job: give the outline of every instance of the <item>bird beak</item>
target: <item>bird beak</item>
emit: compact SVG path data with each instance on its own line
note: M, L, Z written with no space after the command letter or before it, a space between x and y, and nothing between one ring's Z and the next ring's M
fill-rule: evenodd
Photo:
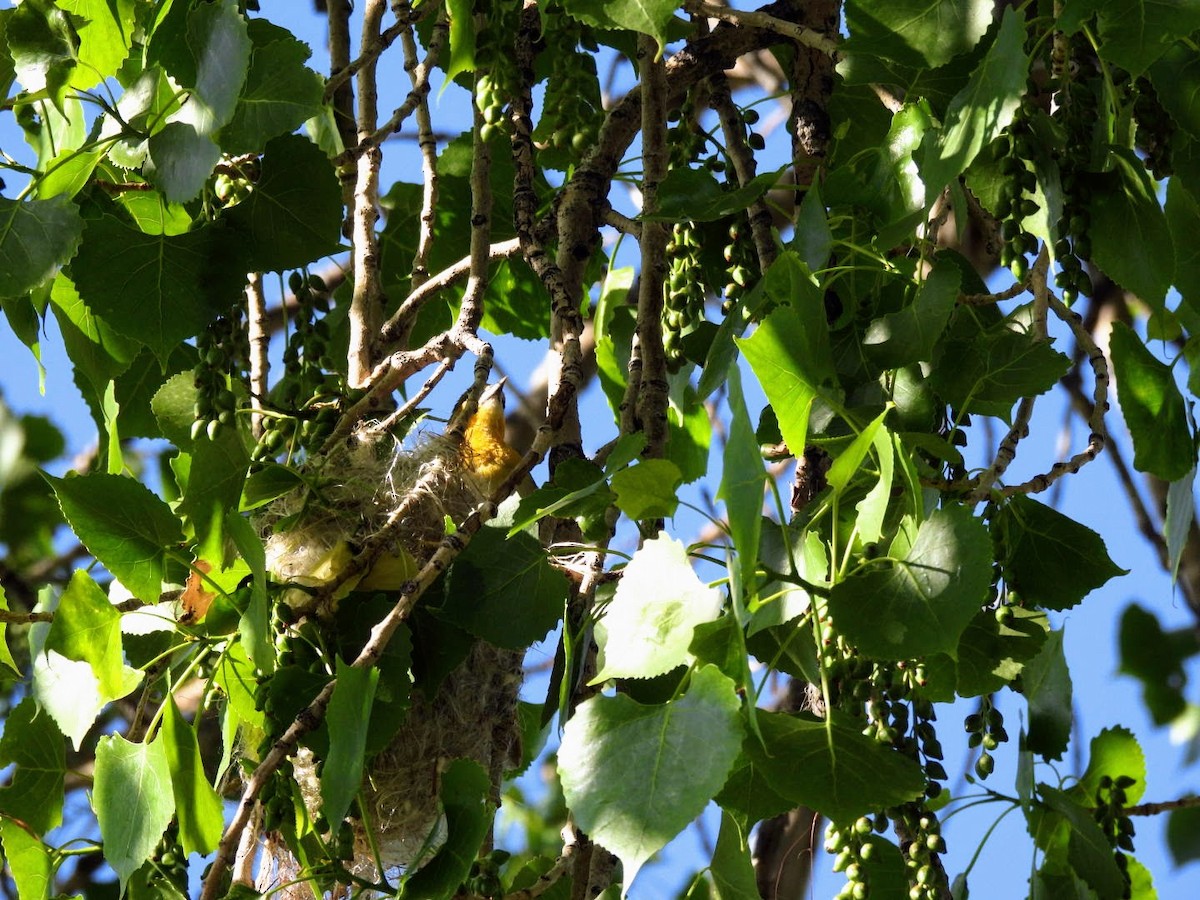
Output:
M504 403L504 397L503 390L508 378L506 376L501 378L495 383L487 386L481 394L477 405L482 406L497 398L503 407Z

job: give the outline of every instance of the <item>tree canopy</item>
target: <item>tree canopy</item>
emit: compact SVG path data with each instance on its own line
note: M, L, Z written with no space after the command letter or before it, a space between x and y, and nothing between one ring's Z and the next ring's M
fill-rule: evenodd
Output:
M1110 461L1123 491L1111 504L1150 545L1193 619L1178 630L1136 604L1117 623L1123 672L1139 680L1152 722L1197 730L1185 672L1200 648L1200 532L1194 521L1200 350L1200 260L1189 237L1200 223L1200 4L1191 0L781 0L756 8L678 0L358 0L28 0L0 12L0 136L17 141L0 155L0 301L8 327L41 366L60 353L95 425L94 446L72 459L51 419L0 406L0 767L1 888L11 896L569 898L636 895L642 868L716 803L719 830L681 897L801 897L815 867L843 873L839 898L961 898L987 891L946 863L945 819L982 801L1024 817L1030 897L1156 898L1135 822L1163 815L1176 863L1200 859L1200 802L1147 793L1147 761L1133 728L1077 729L1063 617L1125 571L1094 528L1057 509L1057 491ZM1051 396L1068 412L1064 450L1034 407ZM1015 784L997 784L998 757L1014 761Z

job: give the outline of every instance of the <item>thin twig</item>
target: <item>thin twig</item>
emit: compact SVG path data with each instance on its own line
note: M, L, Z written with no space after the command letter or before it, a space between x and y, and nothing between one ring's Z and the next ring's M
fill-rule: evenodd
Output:
M470 274L472 256L466 256L414 288L380 330L380 346L390 348L410 329L419 309L440 291L461 281ZM520 253L519 239L514 238L488 246L487 257L490 262L510 258Z
M396 38L411 28L412 24L420 20L424 10L416 12L406 6L406 13L404 17L381 32L377 40L346 66L336 71L327 79L324 96L326 102L332 99L338 89L356 75L368 64L376 62L381 54L393 44Z
M667 267L665 255L668 234L666 226L651 217L657 212L659 183L666 177L668 166L666 139L666 84L664 63L656 57L659 47L653 38L643 34L639 39L638 55L643 96L642 115L643 203L641 249L636 338L628 369L628 384L622 407L622 427L627 433L637 427L644 431L647 441L645 455L656 458L665 452L669 385L663 339L664 285Z
M267 313L261 273L248 273L245 292L247 305L247 324L250 353L249 365L251 418L251 434L256 440L262 437L262 413L264 401L267 395L269 367L268 351L270 338Z
M725 141L726 149L732 161L739 186L745 186L755 178L757 166L754 154L746 143L742 117L733 104L727 79L723 72L711 77L709 81L711 86L710 103L717 112ZM758 258L760 271L764 273L777 258L778 248L773 232L771 214L764 200L760 198L751 204L746 212Z
M353 5L352 0L327 0L328 41L331 71L335 73L349 69L351 43L349 25ZM353 88L347 78L334 88L331 95L334 118L338 133L345 148L352 147L356 142Z
M957 301L960 305L974 306L983 306L990 305L1013 298L1025 292L1029 288L1022 282L1016 282L1008 288L996 293L974 294L958 294Z
M1151 816L1179 809L1192 808L1200 808L1200 796L1190 796L1175 800L1152 803L1146 803L1123 808L1124 815Z
M406 30L402 38L405 70L409 72L413 93L420 93L415 112L418 132L417 141L422 158L423 191L418 242L413 262L411 281L413 289L419 288L428 277L428 260L432 245L438 192L437 183L437 146L428 105L429 69L437 60L431 56L422 64L418 62L416 42L411 28ZM431 44L443 45L448 25L444 9L439 17Z
M1048 472L1038 475L1022 484L1004 488L1002 494L1007 497L1019 493L1037 493L1045 490L1064 475L1076 473L1085 465L1095 459L1107 443L1105 416L1109 408L1108 394L1110 379L1106 358L1082 323L1082 316L1066 307L1051 291L1046 291L1049 308L1070 327L1078 343L1084 350L1093 371L1094 383L1092 412L1088 420L1090 431L1087 446L1069 459L1055 464Z
M398 132L409 116L418 111L418 128L421 128L419 110L424 106L428 117L426 102L430 89L429 78L431 72L437 65L448 36L448 23L443 14L434 27L425 59L410 72L413 85L403 102L393 112L387 121L365 134L360 135L357 145L346 153L351 156L360 154L377 147L386 139ZM431 129L421 133L432 139Z
M836 60L839 55L837 42L810 28L781 19L761 11L738 10L699 0L688 0L683 5L686 10L692 13L738 25L760 28L788 37L803 45L819 51Z

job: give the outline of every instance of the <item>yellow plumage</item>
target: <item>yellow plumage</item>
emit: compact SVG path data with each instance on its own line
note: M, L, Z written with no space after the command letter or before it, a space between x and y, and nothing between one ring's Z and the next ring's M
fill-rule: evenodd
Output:
M470 418L465 428L461 453L465 470L471 473L482 492L490 496L511 472L523 455L506 443L506 432L503 389L506 379L502 379L498 382L487 387L480 396L476 411Z

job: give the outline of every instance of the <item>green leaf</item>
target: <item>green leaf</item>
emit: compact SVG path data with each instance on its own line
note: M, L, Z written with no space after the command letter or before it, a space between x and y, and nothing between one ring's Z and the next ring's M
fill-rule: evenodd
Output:
M102 397L108 385L127 369L140 350L139 345L116 332L84 305L72 281L61 271L53 282L50 294L51 306L63 335L63 342L75 370L75 382L90 403Z
M1187 678L1184 661L1200 653L1200 639L1190 627L1168 632L1164 631L1155 615L1136 604L1130 604L1122 615L1119 630L1120 672L1135 677L1142 682L1143 700L1155 725L1166 725L1184 713L1187 703L1183 691Z
M329 752L321 771L321 790L322 812L333 826L343 821L362 785L367 732L361 723L369 721L379 676L378 669L357 669L348 665L339 657L337 661L336 680L326 715L330 737Z
M526 340L540 340L549 337L550 321L550 308L549 295L542 282L524 262L513 260L501 260L495 266L489 281L484 303L484 314L481 327L497 335L508 334Z
M239 633L249 658L257 668L269 674L275 669L274 637L275 633L270 626L266 581L267 577L265 549L261 540L248 519L232 509L225 514L225 531L231 538L240 556L250 568L253 577L250 593L250 601L239 622Z
M166 360L182 340L195 335L239 298L245 280L238 239L232 231L215 224L181 235L151 235L132 228L110 213L86 223L83 242L71 268L77 288L85 304L117 331L147 345L161 362Z
M644 218L655 221L712 222L743 211L767 193L779 180L782 171L766 172L758 175L741 187L729 188L719 183L708 168L671 168L659 187L659 207L655 213Z
M50 849L17 820L0 817L0 839L3 843L3 857L17 891L16 895L24 900L50 900L54 886L54 866Z
M757 888L755 872L747 842L733 816L723 810L719 831L710 866L716 900L759 900L760 894Z
M819 812L840 825L847 825L868 811L900 805L921 795L925 786L924 775L915 761L861 734L861 726L836 714L833 722L820 721L811 717L759 711L758 717L762 735L761 743L753 736L747 736L745 744L746 753L774 790L796 805L804 805Z
M1190 0L1100 0L1094 4L1099 8L1099 40L1097 46L1100 57L1127 70L1136 77L1141 74L1177 40L1186 37L1200 27L1200 7Z
M522 649L543 638L562 616L567 594L566 577L550 565L546 552L536 538L522 532L506 539L504 528L485 527L479 530L447 574L444 605L436 610L438 616L499 647L510 649Z
M699 814L724 783L738 755L742 732L734 683L710 665L693 673L687 693L664 705L644 706L622 695L597 695L581 704L565 727L558 757L564 795L577 823L587 834L617 856L624 865L624 888L626 893L641 867Z
M89 663L96 677L103 695L114 699L120 696L124 680L123 673L120 614L85 570L77 569L73 574L60 600L45 643L45 648L59 653L67 659Z
M129 878L154 851L174 812L171 778L166 748L161 736L149 744L129 742L119 735L105 735L97 743L92 805L98 819L105 860L118 875L122 889Z
M163 436L177 447L184 450L190 450L193 444L190 429L195 418L194 407L198 393L195 384L195 375L191 372L181 372L171 377L156 391L150 405Z
M475 67L475 45L474 8L472 3L467 0L447 0L447 12L449 20L449 32L448 37L450 50L448 63L445 67L446 77L442 90L459 74L473 71Z
M619 471L612 475L610 482L617 507L633 520L673 517L678 504L677 490L683 479L678 466L667 459L649 459Z
M21 673L8 647L6 634L7 624L0 620L0 679L21 679ZM0 611L8 611L9 607L3 587L0 585Z
M646 678L665 673L690 659L688 650L697 624L714 621L720 614L722 606L721 593L704 585L691 567L683 544L661 531L657 538L646 541L625 567L615 593L598 624L596 638L600 648L599 671L592 684L619 677Z
M184 84L191 89L191 96L176 115L174 120L192 125L198 135L211 136L232 118L246 76L251 50L246 21L240 12L237 0L216 0L194 6L188 13L187 28L187 44L195 62L195 78Z
M741 384L740 370L733 366L728 373L728 402L730 410L729 432L723 456L722 478L717 497L725 502L731 538L737 555L740 589L754 595L762 521L763 496L767 475L754 431L747 412Z
M1191 807L1170 811L1166 832L1166 842L1174 864L1178 866L1200 859L1200 807Z
M268 462L248 475L244 483L238 510L245 512L257 509L289 493L304 484L303 478L291 467Z
M1097 802L1096 795L1105 776L1114 781L1121 776L1134 779L1134 783L1125 789L1127 804L1131 806L1140 802L1145 793L1147 769L1145 756L1134 734L1126 728L1118 726L1104 729L1091 741L1088 767L1073 792L1077 792L1082 803L1090 805Z
M1200 205L1183 177L1176 176L1169 180L1164 208L1168 228L1174 234L1189 234L1200 228ZM1200 247L1189 241L1179 241L1175 249L1174 284L1183 299L1183 311L1200 311Z
M248 24L252 48L248 73L232 118L219 134L221 148L230 155L260 152L270 139L293 131L320 112L323 92L323 78L303 64L311 55L310 49L286 30L261 19L254 19Z
M1188 421L1185 401L1174 379L1172 368L1156 359L1136 333L1125 324L1118 322L1113 325L1110 344L1119 402L1134 444L1134 467L1168 481L1181 480L1196 464L1196 451Z
M1128 574L1109 558L1103 541L1097 533L1053 509L1024 495L1016 495L1001 509L994 522L998 556L1002 561L1007 585L1019 593L1024 601L1047 609L1059 611L1071 608L1115 576Z
M333 166L323 152L305 137L289 134L274 139L267 143L262 162L262 173L248 199L232 208L227 215L229 222L243 232L249 249L248 265L254 270L277 271L299 267L338 250L342 223L342 193Z
M891 433L884 427L875 432L873 443L879 465L879 477L877 482L855 508L858 514L857 527L859 539L865 544L873 543L879 540L883 533L884 521L892 495L895 464L895 451Z
M782 254L763 279L768 295L792 298L772 312L748 339L735 339L759 381L778 419L783 438L794 452L801 453L807 442L808 422L813 401L818 397L835 404L841 401L829 338L823 297L793 254Z
M50 200L30 200L19 202L0 197L0 298L16 297L27 293L53 276L57 268L69 260L77 250L83 230L83 222L75 205L61 197Z
M1067 793L1039 784L1038 791L1047 806L1065 819L1069 826L1067 858L1075 873L1096 891L1101 900L1116 900L1124 896L1126 886L1120 870L1115 861L1112 849L1093 817L1091 810L1074 802Z
M836 496L842 494L861 467L882 425L890 410L885 410L857 434L849 446L835 458L826 475L826 480Z
M479 764L469 759L456 759L441 773L439 797L446 822L446 840L433 858L403 883L397 897L401 900L448 900L455 895L470 872L481 845L493 822L494 810L488 799L493 788L487 774Z
M250 455L235 428L223 428L213 440L203 434L194 441L191 452L191 469L184 494L177 508L188 520L198 545L206 548L211 540L222 535L224 519L228 511L236 508L240 500Z
M928 133L920 171L925 184L926 205L932 203L946 185L967 169L981 149L989 144L1011 123L1025 92L1029 61L1024 49L1025 33L1020 14L1010 8L1005 8L998 36L968 83L948 105L943 131Z
M1061 759L1069 741L1072 718L1072 682L1063 649L1063 630L1050 632L1040 652L1026 663L1022 676L1023 692L1029 704L1029 730L1026 743L1028 749L1049 759Z
M1184 41L1172 46L1151 68L1149 74L1158 98L1177 126L1194 139L1200 136L1200 103L1196 103L1200 84L1200 60ZM1189 247L1189 252L1195 253L1194 249Z
M37 834L43 835L62 824L65 772L66 765L63 737L52 718L40 711L33 697L27 697L6 714L4 734L0 738L0 767L16 766L0 791L0 811L6 816L23 822Z
M1092 238L1092 252L1095 263L1113 280L1156 308L1161 308L1175 272L1175 252L1173 236L1156 191L1155 185L1141 160L1130 149L1115 147L1110 149L1111 171L1089 179L1091 189L1089 207L1091 222L1088 233ZM1130 246L1137 246L1141 252L1129 253Z
M971 50L986 32L992 20L993 6L988 0L894 0L880 3L869 0L846 0L846 24L851 36L844 44L845 53L885 58L918 68L933 68L948 62L952 57Z
M1008 620L1001 624L993 610L981 610L965 630L959 643L957 662L957 693L963 697L979 696L997 691L1013 680L1024 668L1025 663L1039 652L1045 643L1048 627L1045 613L1014 606Z
M1173 581L1177 580L1178 570L1191 527L1195 519L1195 509L1194 486L1196 478L1196 468L1194 465L1182 478L1172 481L1169 486L1166 499L1166 512L1163 529L1163 534L1167 548L1167 566Z
M61 479L45 476L55 491L64 515L84 546L135 596L146 601L156 601L161 591L166 550L182 543L183 537L178 521L167 505L147 488L133 479L117 475L93 474Z
M794 237L787 247L794 251L807 266L809 270L815 272L824 268L828 262L833 244L833 235L828 222L827 213L819 191L819 186L814 183L806 191L799 207Z
M944 259L938 259L920 287L912 304L896 312L889 313L871 322L863 339L864 350L872 361L881 368L896 368L920 361L932 361L936 342L944 330L955 305L961 282L961 272L956 265Z
M25 2L18 5L7 17L6 40L17 77L25 91L32 94L46 90L53 103L60 104L67 86L74 74L76 49L74 29L66 13L45 2Z
M135 25L135 0L57 0L58 7L76 16L75 25L79 40L77 53L78 65L71 80L71 86L77 89L87 89L114 75L128 55L134 35Z
M652 36L657 40L661 53L667 42L667 32L679 4L674 0L592 0L564 0L563 8L572 17L586 24L602 29L610 30L627 29Z
M1001 327L973 338L956 338L944 341L934 361L930 381L941 397L960 411L1008 418L1012 405L1022 397L1036 396L1052 388L1070 367L1070 360L1064 354L1054 351L1049 342L1038 340L1034 334Z
M775 792L762 772L758 770L744 751L736 762L727 780L715 799L724 811L728 812L747 828L759 821L783 813L795 807L794 801Z
M869 565L834 586L829 599L829 611L840 633L867 655L885 659L906 659L939 652L955 657L962 634L986 598L991 579L992 556L985 528L964 506L948 506L936 511L920 525L915 542L904 559L892 561L887 569L877 563Z
M223 804L220 796L207 780L196 732L183 717L173 698L166 699L160 734L156 741L161 740L170 776L172 795L179 826L179 839L186 854L197 853L204 855L215 850L223 829Z
M221 158L221 150L209 135L201 133L190 123L175 121L168 124L149 138L149 164L145 169L147 178L160 189L168 202L189 202L199 195L212 171Z

